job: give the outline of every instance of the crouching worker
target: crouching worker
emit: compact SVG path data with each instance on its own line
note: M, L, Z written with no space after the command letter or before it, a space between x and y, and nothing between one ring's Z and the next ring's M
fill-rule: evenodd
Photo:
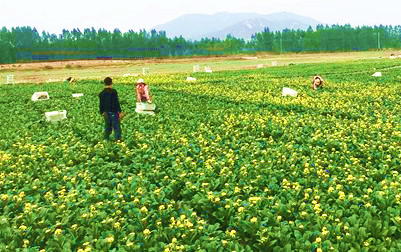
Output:
M323 87L323 80L320 76L316 75L318 76L314 76L312 82L312 88L313 90L317 90L318 87L321 88Z
M139 79L137 82L136 89L137 102L135 111L138 113L154 115L155 106L152 102L151 98L149 94L149 85L145 83L144 83L143 79Z
M100 104L99 106L100 110L100 114L104 117L105 123L105 139L108 141L113 129L114 131L116 140L121 139L121 133L119 121L121 110L119 102L118 95L116 90L112 88L112 80L109 76L104 79L104 90L99 94Z
M136 88L137 102L146 102L150 104L152 103L149 93L149 85L145 83L144 83L143 79L139 79L137 82Z

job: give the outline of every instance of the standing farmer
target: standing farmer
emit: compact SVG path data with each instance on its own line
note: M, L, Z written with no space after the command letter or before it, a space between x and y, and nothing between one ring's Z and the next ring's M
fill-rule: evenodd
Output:
M99 106L100 110L100 114L104 117L105 123L105 139L108 140L113 130L114 130L116 140L121 139L121 132L119 123L119 119L121 111L117 91L112 88L112 80L109 76L104 79L104 89L99 95L100 102Z

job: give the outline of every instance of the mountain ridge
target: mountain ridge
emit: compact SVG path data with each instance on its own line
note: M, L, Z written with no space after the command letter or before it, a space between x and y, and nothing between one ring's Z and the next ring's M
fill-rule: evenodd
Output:
M264 15L265 14L251 13L236 13L221 12L210 15L204 14L186 14L164 24L158 25L153 28L158 31L162 30L166 31L167 36L172 38L181 36L186 39L193 40L199 40L202 38L215 38L224 39L229 34L237 38L250 39L252 35L258 32L262 32L267 27L271 31L279 31L285 29L296 29L306 30L310 25L313 29L319 24L325 24L312 18L298 15L288 12L281 12Z

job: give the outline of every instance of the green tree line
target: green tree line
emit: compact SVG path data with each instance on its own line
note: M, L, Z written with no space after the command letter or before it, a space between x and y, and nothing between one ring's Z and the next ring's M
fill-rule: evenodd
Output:
M86 28L82 33L79 29L68 30L63 29L61 35L51 34L44 31L40 35L35 28L28 27L17 27L9 30L4 26L0 31L0 63L7 63L62 60L95 59L140 59L152 57L188 56L207 55L223 55L244 53L267 52L279 53L284 52L350 51L355 50L364 50L390 48L401 48L401 26L378 26L372 27L366 26L353 28L349 25L335 25L329 26L318 25L315 30L311 27L306 30L291 30L287 29L280 31L272 32L266 27L263 32L254 34L250 40L239 39L229 35L225 39L203 38L198 41L187 40L182 37L168 38L165 31L150 31L142 30L138 32L130 31L123 33L117 28L113 32L103 29Z

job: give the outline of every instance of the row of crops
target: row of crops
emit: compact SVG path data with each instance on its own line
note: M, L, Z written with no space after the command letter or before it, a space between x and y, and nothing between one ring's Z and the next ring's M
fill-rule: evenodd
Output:
M114 78L114 88L118 89L122 110L127 113L122 122L123 142L103 141L103 122L98 110L98 94L103 87L99 80L81 81L74 85L59 83L8 85L0 85L0 251L80 251L383 251L399 251L401 247L401 114L401 71L396 62L382 59L323 65L307 64L242 71L217 72L212 74L196 73L197 82L187 84L185 74L145 76L158 109L156 116L135 114L134 78ZM67 119L54 123L45 121L44 112L67 109ZM328 87L317 92L310 91L311 76L321 73ZM36 91L48 91L50 100L35 102L29 100ZM297 98L280 96L283 85L297 90L300 94ZM372 72L382 71L383 77L371 77ZM73 99L71 93L85 93L81 98Z

